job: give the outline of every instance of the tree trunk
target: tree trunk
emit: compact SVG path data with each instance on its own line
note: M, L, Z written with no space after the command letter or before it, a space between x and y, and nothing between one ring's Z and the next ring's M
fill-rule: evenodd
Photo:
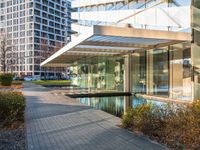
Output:
M47 70L45 66L44 67L44 80L46 80L46 72Z

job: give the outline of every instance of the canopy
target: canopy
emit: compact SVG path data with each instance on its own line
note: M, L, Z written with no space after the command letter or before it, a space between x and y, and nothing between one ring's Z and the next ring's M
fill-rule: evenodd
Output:
M65 66L70 64L78 60L91 56L117 56L124 55L132 53L137 50L144 50L157 48L166 46L182 42L191 41L192 38L190 33L182 32L163 31L157 30L138 29L134 28L124 27L102 26L93 26L83 34L80 35L54 54L47 59L41 63L41 66Z

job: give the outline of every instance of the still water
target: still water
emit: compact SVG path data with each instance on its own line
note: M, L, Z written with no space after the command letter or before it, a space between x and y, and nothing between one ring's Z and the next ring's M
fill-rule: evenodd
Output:
M85 104L94 108L99 109L114 115L120 117L123 115L124 109L124 101L125 97L124 96L121 96L117 97L101 97L83 98L78 98L78 101L81 103ZM135 97L131 97L132 101L132 107L136 107L136 106L148 103L155 103L159 104L159 102L152 101L144 99L139 99Z

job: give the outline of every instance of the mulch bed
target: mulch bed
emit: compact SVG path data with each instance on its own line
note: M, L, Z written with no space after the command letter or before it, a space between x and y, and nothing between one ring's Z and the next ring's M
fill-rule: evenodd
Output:
M23 88L23 85L18 85L4 86L0 85L0 88L5 89L19 89Z
M0 125L0 150L23 150L27 149L25 147L25 127L23 122L16 122L10 125L5 125L2 128L2 125Z

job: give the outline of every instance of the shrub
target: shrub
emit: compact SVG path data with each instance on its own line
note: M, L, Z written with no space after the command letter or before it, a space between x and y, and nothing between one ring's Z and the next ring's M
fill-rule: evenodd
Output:
M18 92L8 91L0 91L0 120L5 122L6 123L12 123L14 121L18 121L23 120L23 116L25 107L25 99L22 94Z
M6 86L11 86L13 79L13 78L12 74L8 73L4 73L6 74L1 74L0 77L1 85Z
M169 105L159 106L148 104L143 105L129 110L123 117L122 124L124 128L127 128L133 131L140 131L147 135L151 138L155 139L159 142L163 143L174 149L200 149L200 101L196 101L189 105L184 105L180 106L174 105Z

